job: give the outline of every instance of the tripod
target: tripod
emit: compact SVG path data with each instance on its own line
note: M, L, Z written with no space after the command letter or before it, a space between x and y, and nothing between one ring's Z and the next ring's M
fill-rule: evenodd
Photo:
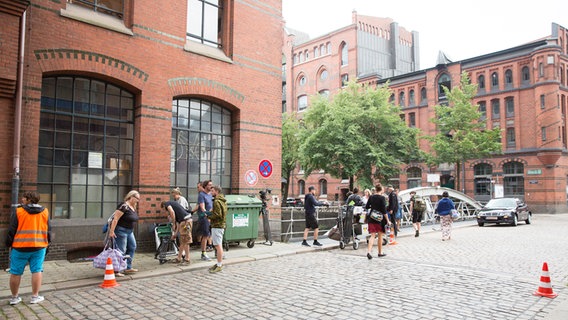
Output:
M264 235L266 241L263 243L266 245L272 246L273 242L272 240L270 227L269 222L269 212L267 206L267 201L266 194L261 192L261 196L262 206L260 210L259 215L262 215L263 219L263 223Z

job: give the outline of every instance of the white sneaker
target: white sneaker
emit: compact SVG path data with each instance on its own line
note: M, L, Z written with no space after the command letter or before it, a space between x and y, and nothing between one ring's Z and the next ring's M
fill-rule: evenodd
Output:
M15 305L21 302L22 301L21 297L17 296L15 297L11 297L9 304L11 305Z
M45 297L37 295L39 296L32 296L31 299L30 303L32 304L36 304L41 302L44 301L44 298Z

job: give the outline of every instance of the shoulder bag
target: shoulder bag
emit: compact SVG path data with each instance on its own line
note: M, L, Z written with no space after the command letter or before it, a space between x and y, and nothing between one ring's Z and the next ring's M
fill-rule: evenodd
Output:
M369 213L369 218L376 221L377 222L382 222L383 218L383 214L379 211L377 210L371 209Z

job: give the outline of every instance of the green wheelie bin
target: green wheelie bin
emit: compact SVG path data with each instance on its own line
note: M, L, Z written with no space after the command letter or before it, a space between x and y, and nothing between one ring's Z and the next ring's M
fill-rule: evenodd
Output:
M259 213L262 207L262 201L253 195L226 195L227 205L228 209L226 217L226 228L224 233L223 246L227 252L229 249L229 243L233 243L240 244L240 241L247 241L248 248L254 247L255 241L258 236Z

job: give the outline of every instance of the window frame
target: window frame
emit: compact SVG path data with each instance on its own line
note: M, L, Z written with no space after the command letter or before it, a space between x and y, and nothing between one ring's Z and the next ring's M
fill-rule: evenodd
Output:
M135 94L113 83L81 75L55 75L42 77L42 84L37 166L38 167L37 190L42 195L42 203L50 212L51 218L70 219L101 218L116 208L116 203L121 202L125 194L132 189L135 140Z

